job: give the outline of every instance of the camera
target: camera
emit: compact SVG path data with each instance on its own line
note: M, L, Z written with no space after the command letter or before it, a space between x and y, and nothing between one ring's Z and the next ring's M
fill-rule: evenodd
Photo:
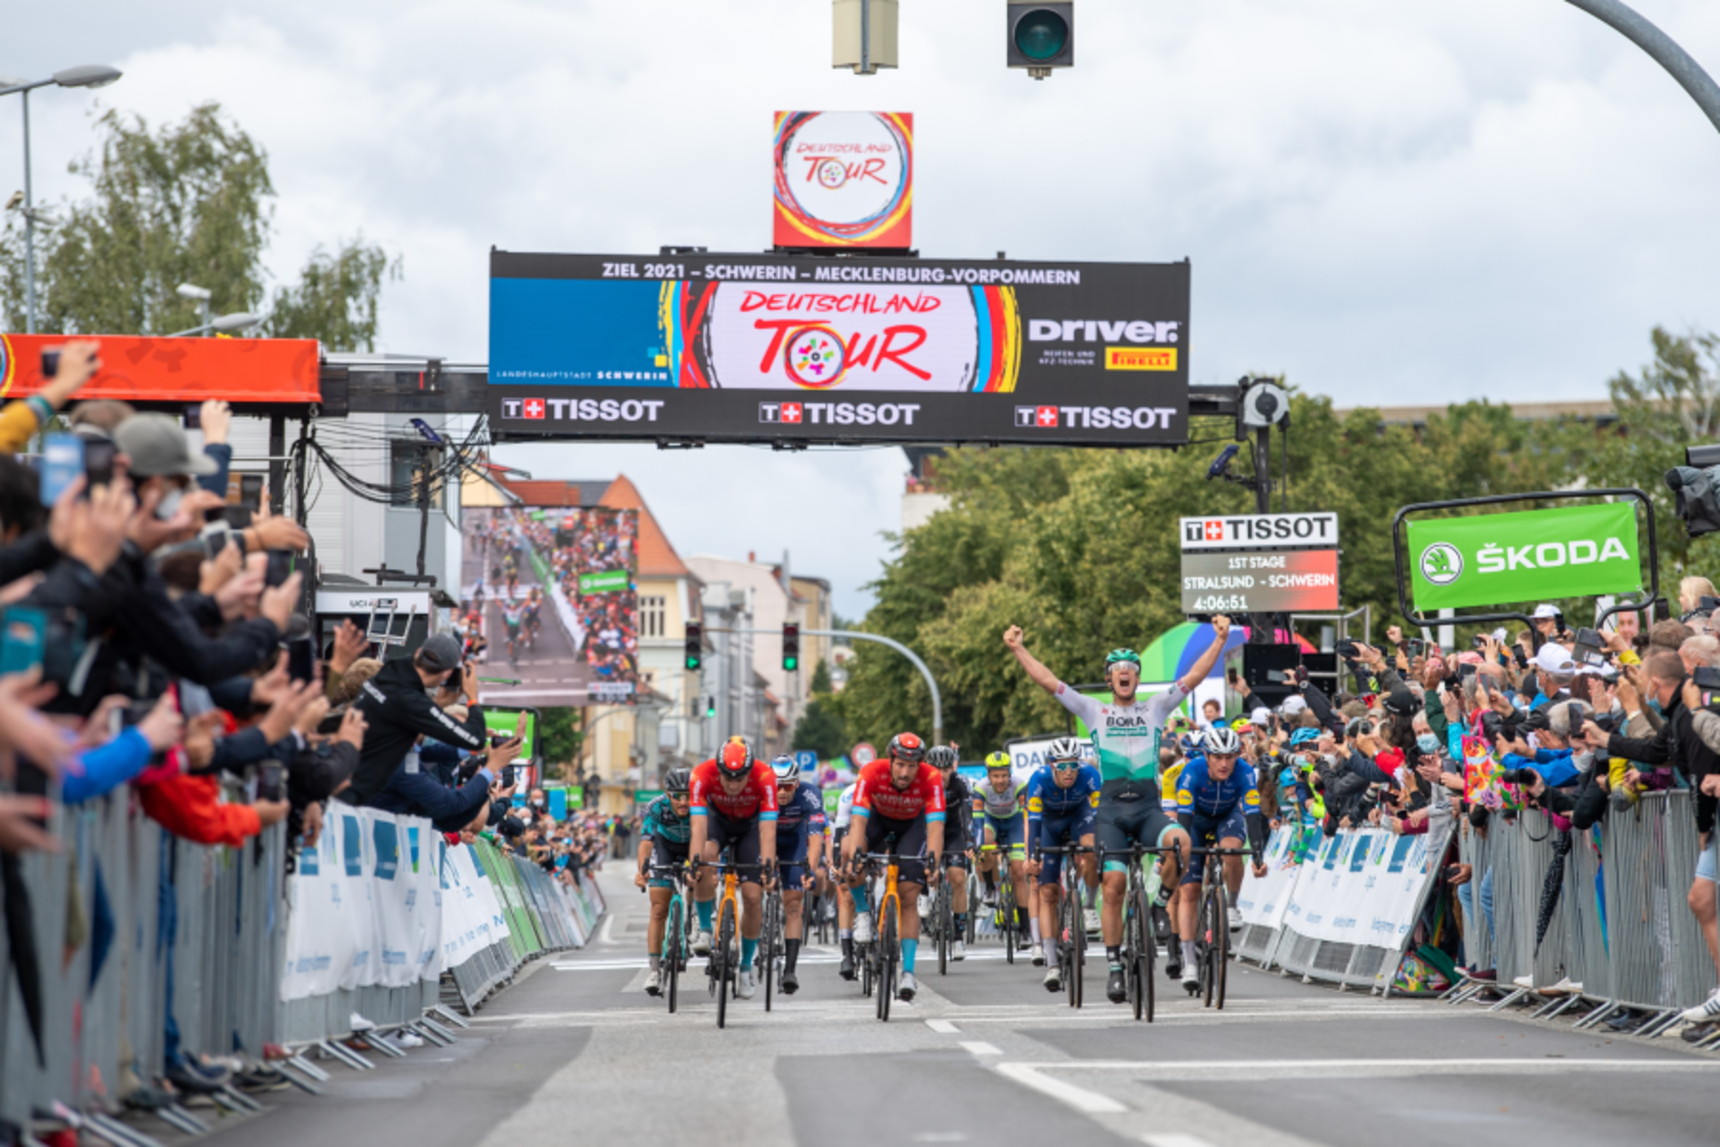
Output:
M1344 638L1335 643L1334 650L1340 656L1346 659L1356 659L1359 655L1358 643L1351 638Z
M1704 666L1698 666L1693 672L1692 679L1699 688L1706 690L1720 689L1720 669Z
M1505 783L1528 787L1532 787L1539 779L1539 774L1532 769L1524 768L1502 770L1499 778Z

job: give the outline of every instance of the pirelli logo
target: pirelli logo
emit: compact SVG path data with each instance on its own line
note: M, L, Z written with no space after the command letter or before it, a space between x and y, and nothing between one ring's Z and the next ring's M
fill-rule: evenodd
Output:
M1109 346L1105 352L1105 366L1106 370L1176 371L1178 362L1178 348L1157 348Z

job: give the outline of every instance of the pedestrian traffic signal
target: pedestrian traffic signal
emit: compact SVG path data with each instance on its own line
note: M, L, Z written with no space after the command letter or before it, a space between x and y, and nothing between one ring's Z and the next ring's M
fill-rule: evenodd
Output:
M1046 79L1054 68L1072 66L1074 33L1073 2L1049 3L1011 1L1007 5L1007 65L1013 68L1025 68L1034 79Z
M688 623L685 627L685 668L690 671L695 671L700 669L702 662L702 625L695 623Z
M798 670L800 652L799 647L799 638L800 630L798 624L792 623L785 623L782 628L782 666L785 671L793 672Z
M713 719L716 715L716 704L714 695L707 698L705 717Z

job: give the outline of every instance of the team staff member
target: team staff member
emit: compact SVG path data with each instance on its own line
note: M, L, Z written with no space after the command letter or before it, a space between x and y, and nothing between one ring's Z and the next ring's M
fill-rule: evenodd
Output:
M866 852L885 852L887 842L894 840L898 857L898 884L903 975L897 993L904 1001L912 999L918 988L913 972L920 930L918 896L927 879L927 870L919 858L928 852L935 858L942 853L944 840L944 784L938 772L924 761L926 750L923 740L911 732L902 732L891 740L885 758L871 762L859 774L852 813L856 821L842 843L844 866L854 873L851 891L856 907L854 938L859 943L871 942L872 928L864 887L853 862L863 843ZM932 876L938 872L934 861Z
M1027 835L1031 858L1028 867L1038 881L1039 923L1048 969L1043 982L1048 991L1060 991L1062 986L1057 946L1060 938L1061 871L1064 858L1061 854L1041 855L1040 850L1072 842L1090 849L1094 844L1094 827L1101 783L1097 768L1080 762L1080 745L1076 737L1066 736L1054 739L1047 752L1047 762L1030 777L1026 795ZM1097 891L1098 868L1093 854L1075 858L1087 890L1082 927L1096 931L1100 923L1093 901Z
M486 746L487 734L483 710L478 702L478 682L474 665L461 666L461 645L449 634L434 634L409 658L390 659L364 684L354 707L363 714L367 728L362 752L350 787L340 795L351 804L364 805L380 792L421 735L473 753ZM463 692L467 717L459 722L443 708L454 703Z
M1131 649L1114 649L1105 660L1105 680L1113 695L1110 702L1076 693L1026 650L1020 626L1010 626L1003 640L1031 680L1049 693L1089 728L1103 785L1095 828L1099 847L1106 852L1125 851L1133 842L1160 847L1173 846L1186 864L1189 837L1163 812L1158 778L1164 726L1172 712L1213 669L1228 640L1230 619L1216 614L1211 622L1216 638L1185 674L1164 692L1144 701L1137 696L1141 670L1140 656ZM1124 1003L1127 994L1121 960L1122 908L1127 880L1125 861L1108 857L1103 864L1104 901L1102 919L1109 969L1106 996L1114 1003ZM1171 882L1179 868L1169 855L1161 865L1162 878Z
M1239 759L1242 741L1233 730L1218 725L1204 735L1204 756L1190 758L1179 774L1176 787L1177 821L1192 840L1203 845L1216 841L1220 848L1241 848L1245 836L1253 851L1253 872L1257 879L1265 876L1266 829L1260 807L1255 769ZM1199 889L1207 856L1193 854L1177 893L1176 930L1181 939L1181 979L1186 988L1199 985L1193 952ZM1240 911L1233 905L1243 883L1242 857L1225 856L1224 878L1232 900L1227 924L1233 932L1241 927Z
M796 964L803 937L803 904L805 890L812 886L823 855L826 820L820 790L815 786L800 780L800 766L793 756L781 755L771 761L779 812L776 827L776 853L782 864L784 959L781 985L784 995L793 995L798 989Z
M735 737L723 746L717 757L703 762L692 771L690 787L691 836L689 854L713 866L725 848L731 849L735 864L756 866L741 875L741 963L735 995L746 1000L754 994L753 961L762 924L762 878L757 866L772 867L776 859L776 834L773 823L779 818L774 777L769 765L756 759L742 737ZM711 924L715 900L716 872L712 869L703 869L695 895L701 930L694 952L707 956L711 948Z
M937 769L943 779L947 829L945 833L953 856L943 873L950 883L954 935L950 958L960 961L965 959L965 938L968 909L968 851L972 846L972 823L974 796L965 779L957 771L959 760L956 749L951 746L935 746L927 752L927 762Z
M664 793L648 805L642 821L635 885L642 889L649 887L650 909L647 943L649 972L644 991L653 996L661 994L661 956L669 906L673 897L673 882L665 877L649 877L650 866L684 865L688 859L692 828L690 807L690 769L674 768L663 779Z

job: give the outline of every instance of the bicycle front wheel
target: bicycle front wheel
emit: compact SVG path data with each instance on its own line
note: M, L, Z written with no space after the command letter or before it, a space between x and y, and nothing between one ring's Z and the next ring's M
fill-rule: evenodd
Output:
M1006 962L1012 965L1015 961L1017 919L1013 885L1005 880L999 900L1002 921L1001 932L1005 948Z
M896 985L900 957L899 940L896 919L896 906L892 903L882 918L879 939L880 973L877 988L877 1014L880 1022L887 1022Z
M661 954L660 967L667 979L666 992L669 1013L675 1013L678 1005L678 981L684 943L684 903L677 895L670 903L664 946Z
M721 905L721 917L717 944L713 950L712 961L716 961L717 975L716 980L717 994L717 1024L720 1029L726 1026L726 1006L731 993L736 954L734 948L736 922L727 901Z
M772 1010L773 982L781 916L781 902L779 893L771 893L766 896L765 910L759 955L763 961L764 994L766 1012Z
M1221 880L1214 887L1212 901L1213 926L1215 938L1211 948L1212 967L1208 984L1208 1002L1218 1010L1223 1009L1225 999L1229 953L1228 890Z
M946 880L940 882L933 919L933 924L938 952L939 975L946 975L951 948L953 928L952 899Z
M1154 979L1157 943L1152 924L1151 908L1144 885L1137 878L1133 896L1128 907L1132 920L1129 938L1131 964L1136 984L1134 999L1135 1018L1151 1023L1154 1017L1155 989Z
M1082 882L1078 879L1071 882L1066 895L1069 900L1069 933L1068 950L1069 974L1066 979L1070 1006L1080 1009L1084 1002L1084 964L1086 937L1083 904L1081 898Z

